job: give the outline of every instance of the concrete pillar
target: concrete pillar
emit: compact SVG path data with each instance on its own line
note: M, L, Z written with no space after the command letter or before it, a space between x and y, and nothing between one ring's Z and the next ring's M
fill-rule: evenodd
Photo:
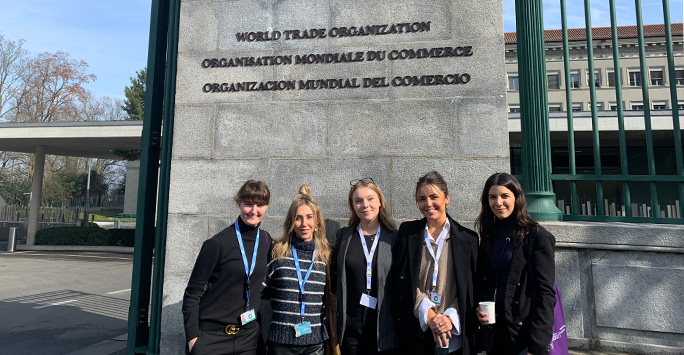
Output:
M34 245L35 241L35 235L38 229L40 218L40 209L42 197L42 188L44 171L45 155L45 146L37 146L35 160L32 183L32 190L30 203L28 227L26 246Z
M140 161L136 160L137 161L128 161L126 165L126 175L125 177L126 181L125 188L124 201L123 214L128 215L135 215L137 210L137 203L139 179Z

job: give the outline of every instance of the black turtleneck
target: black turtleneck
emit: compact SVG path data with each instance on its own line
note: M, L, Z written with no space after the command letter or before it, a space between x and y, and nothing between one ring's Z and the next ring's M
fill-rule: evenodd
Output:
M506 284L515 247L513 236L515 229L515 224L512 218L508 218L503 220L497 220L496 225L496 234L489 261L489 268L491 271L491 276L490 280L496 280L496 302L497 307L502 306L505 295ZM493 294L494 284L489 285L492 292L488 294ZM497 309L498 314L501 310Z
M204 242L197 258L184 295L182 307L187 341L199 336L202 323L223 325L232 324L240 324L240 314L246 311L246 277L245 268L236 233L235 223ZM249 308L259 312L262 284L266 273L267 257L271 243L267 240L271 236L262 230L259 234L259 244L256 265L250 279L250 303ZM246 224L238 216L238 221L246 255L250 268L258 227Z

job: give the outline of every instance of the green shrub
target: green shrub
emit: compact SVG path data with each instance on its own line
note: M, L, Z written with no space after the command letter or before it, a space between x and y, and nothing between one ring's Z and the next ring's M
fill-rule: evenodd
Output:
M131 229L103 229L96 225L91 225L87 227L55 227L41 230L36 233L36 245L59 245L82 246L123 246L132 247L134 244L134 238L135 230Z

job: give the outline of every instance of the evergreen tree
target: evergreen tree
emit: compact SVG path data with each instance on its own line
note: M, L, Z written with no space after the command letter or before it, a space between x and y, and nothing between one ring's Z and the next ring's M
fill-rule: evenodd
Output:
M132 85L124 88L126 98L122 107L122 108L127 114L126 120L143 120L144 108L144 102L146 87L146 68L136 72L136 76L130 78L130 79Z

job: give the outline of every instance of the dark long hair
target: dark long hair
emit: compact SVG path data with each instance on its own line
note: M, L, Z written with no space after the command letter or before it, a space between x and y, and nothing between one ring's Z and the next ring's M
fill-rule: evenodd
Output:
M514 242L516 246L522 245L525 237L529 232L531 228L537 225L537 222L528 214L526 198L522 186L516 178L507 173L495 173L487 179L481 195L481 211L476 221L475 226L479 233L481 240L481 245L485 250L489 250L492 246L496 233L496 224L499 220L494 214L489 205L489 191L491 187L495 185L505 187L512 192L515 198L514 210L509 218L512 219L515 225L514 232Z

